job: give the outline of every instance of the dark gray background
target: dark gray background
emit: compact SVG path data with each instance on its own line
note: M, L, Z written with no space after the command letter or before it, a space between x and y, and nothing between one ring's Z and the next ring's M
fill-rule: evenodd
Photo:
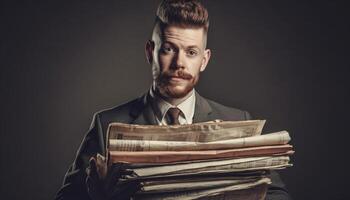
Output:
M158 1L143 0L139 1L52 1L35 2L31 1L1 3L1 143L1 199L52 199L61 184L65 171L73 160L77 149L89 125L94 112L125 102L142 94L150 87L151 72L144 56L144 43L149 38ZM213 99L223 104L247 110L256 118L267 119L266 132L284 130L290 131L296 152L292 159L295 166L280 172L294 199L350 199L347 189L349 129L348 124L348 83L349 25L347 5L338 1L253 1L206 0L211 20L208 45L212 50L212 58L207 69L203 74L197 89L203 96Z

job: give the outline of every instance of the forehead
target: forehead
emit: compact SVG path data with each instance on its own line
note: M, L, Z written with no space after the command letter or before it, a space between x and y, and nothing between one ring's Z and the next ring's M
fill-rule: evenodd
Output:
M162 43L168 42L181 46L196 46L200 47L200 48L204 46L204 38L205 40L204 28L193 28L189 27L171 26L166 26L161 32L161 36L160 36Z

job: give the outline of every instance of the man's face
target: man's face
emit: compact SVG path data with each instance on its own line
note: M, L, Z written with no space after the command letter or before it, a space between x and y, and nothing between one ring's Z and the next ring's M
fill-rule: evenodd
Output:
M149 61L152 65L153 79L155 88L164 98L181 98L186 96L194 87L198 81L200 72L204 71L209 60L210 56L210 49L205 49L206 39L203 28L187 28L176 26L167 26L161 31L156 31L153 35L153 41L149 41L146 46L146 53Z

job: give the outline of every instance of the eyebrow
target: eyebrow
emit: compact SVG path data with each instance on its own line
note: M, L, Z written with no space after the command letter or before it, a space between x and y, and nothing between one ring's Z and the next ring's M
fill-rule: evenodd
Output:
M184 48L187 49L192 49L197 48L195 49L200 49L199 46L195 45L191 45ZM165 41L164 40L163 45L166 44L170 44L170 45L178 47L179 46L174 43L170 41Z
M193 48L201 49L196 45L191 45L185 48L190 49L195 49Z

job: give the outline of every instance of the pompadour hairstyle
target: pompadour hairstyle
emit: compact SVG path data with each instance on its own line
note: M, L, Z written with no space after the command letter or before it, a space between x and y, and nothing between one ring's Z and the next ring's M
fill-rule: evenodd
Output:
M171 25L175 25L185 27L204 28L205 32L207 32L209 27L209 18L207 9L197 0L163 0L160 4L157 10L156 19L155 24L162 26Z

